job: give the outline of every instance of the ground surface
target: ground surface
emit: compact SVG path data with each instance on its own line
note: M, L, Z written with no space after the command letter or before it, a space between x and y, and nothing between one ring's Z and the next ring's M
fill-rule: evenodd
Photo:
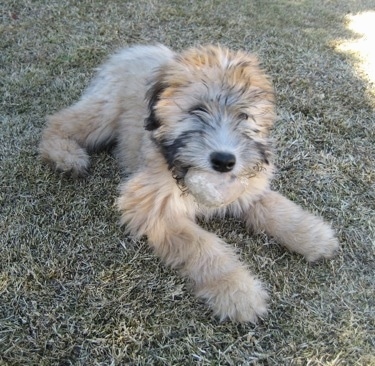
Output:
M350 28L350 17L363 14L375 7L373 1L170 1L79 1L8 0L1 4L0 69L1 114L0 119L0 365L343 365L374 365L374 220L374 160L374 121L375 91L357 53L349 54L347 45L360 40L362 36ZM269 317L257 326L220 323L211 317L210 311L191 295L188 284L177 273L162 266L143 242L133 241L118 225L118 215L113 205L120 177L115 161L106 154L95 155L91 175L85 180L75 181L59 176L38 161L36 148L46 115L72 103L80 94L98 65L107 54L127 44L161 42L178 50L199 43L218 43L256 52L273 78L278 96L278 121L273 135L276 141L278 173L273 186L296 202L332 222L342 244L340 255L331 261L309 266L300 256L287 253L265 235L250 236L236 220L216 221L204 225L236 247L242 259L268 286L271 296Z

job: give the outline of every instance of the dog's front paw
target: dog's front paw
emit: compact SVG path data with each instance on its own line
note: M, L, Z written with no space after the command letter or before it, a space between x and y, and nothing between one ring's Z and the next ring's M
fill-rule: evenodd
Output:
M263 318L267 313L267 300L269 296L263 288L261 282L253 277L244 268L240 268L230 273L225 275L217 280L203 286L197 291L197 295L205 300L214 311L214 315L219 317L221 322L228 318L232 321L239 322L247 322L256 323L258 318Z
M328 259L332 258L337 255L337 254L339 250L339 244L338 240L334 237L333 237L329 239L326 239L318 244L315 245L311 247L311 251L307 254L305 256L306 260L310 262L314 262L324 258Z
M310 234L309 241L308 245L305 245L306 251L305 249L304 255L307 261L312 262L325 258L332 258L338 253L339 249L339 242L330 226L324 222L318 219L315 226L311 229Z

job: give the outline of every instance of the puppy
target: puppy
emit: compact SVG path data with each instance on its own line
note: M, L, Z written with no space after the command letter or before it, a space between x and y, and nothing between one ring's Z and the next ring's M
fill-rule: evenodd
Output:
M121 185L117 204L122 222L130 233L136 237L145 236L157 255L168 265L178 269L182 275L192 280L197 296L206 301L218 318L241 322L253 322L266 314L268 296L262 285L238 259L233 249L214 234L202 229L196 222L196 218L232 215L243 220L251 230L262 231L274 237L289 250L302 254L309 261L332 257L338 248L338 242L331 228L319 218L307 212L270 188L273 168L269 133L275 119L274 92L270 80L260 67L254 55L215 46L196 47L178 54L161 45L151 46L134 46L123 50L111 57L100 69L97 75L79 101L70 107L50 116L40 144L40 156L59 170L77 175L85 174L89 166L89 153L116 143L115 154L126 175Z

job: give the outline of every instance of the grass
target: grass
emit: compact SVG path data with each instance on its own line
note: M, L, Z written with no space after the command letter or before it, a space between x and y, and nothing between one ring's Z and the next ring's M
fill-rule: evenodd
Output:
M348 28L346 17L371 10L372 1L262 1L89 1L9 0L1 4L0 45L1 114L0 153L0 365L11 365L375 365L374 282L375 170L374 131L375 88L358 68L359 56L340 51L340 44L360 38ZM202 304L191 295L188 283L158 261L144 242L127 237L118 225L118 215L113 205L120 177L115 161L107 154L95 155L91 175L85 180L74 181L55 174L38 161L36 148L46 115L72 103L86 86L96 67L111 52L126 44L162 42L178 50L199 43L217 43L256 52L273 78L278 96L278 120L273 135L276 142L278 172L273 186L304 207L331 220L343 245L338 258L312 266L296 255L286 252L265 235L251 236L240 223L233 220L211 222L203 225L236 247L242 259L268 285L271 295L270 316L257 326L219 323Z

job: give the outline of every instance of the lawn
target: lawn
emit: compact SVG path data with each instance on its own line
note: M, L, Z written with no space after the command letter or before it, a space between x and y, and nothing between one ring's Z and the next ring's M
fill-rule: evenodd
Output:
M365 15L375 25L374 0L280 1L154 1L84 0L80 1L8 0L1 3L0 56L0 365L330 365L375 365L375 133L375 79L355 45L371 40L353 27L351 21ZM114 159L107 153L95 154L90 175L85 179L74 180L54 172L38 160L37 147L46 116L70 104L78 98L100 63L113 51L130 44L161 42L177 50L199 44L213 43L257 53L273 80L277 94L278 119L274 131L277 172L272 186L297 203L331 222L341 243L340 253L335 259L310 265L300 256L286 252L270 237L248 233L242 224L234 220L216 220L201 224L235 246L242 260L266 283L271 296L269 316L257 325L219 322L202 303L192 295L189 282L181 279L178 273L163 266L143 240L136 240L126 235L114 206L120 174Z

